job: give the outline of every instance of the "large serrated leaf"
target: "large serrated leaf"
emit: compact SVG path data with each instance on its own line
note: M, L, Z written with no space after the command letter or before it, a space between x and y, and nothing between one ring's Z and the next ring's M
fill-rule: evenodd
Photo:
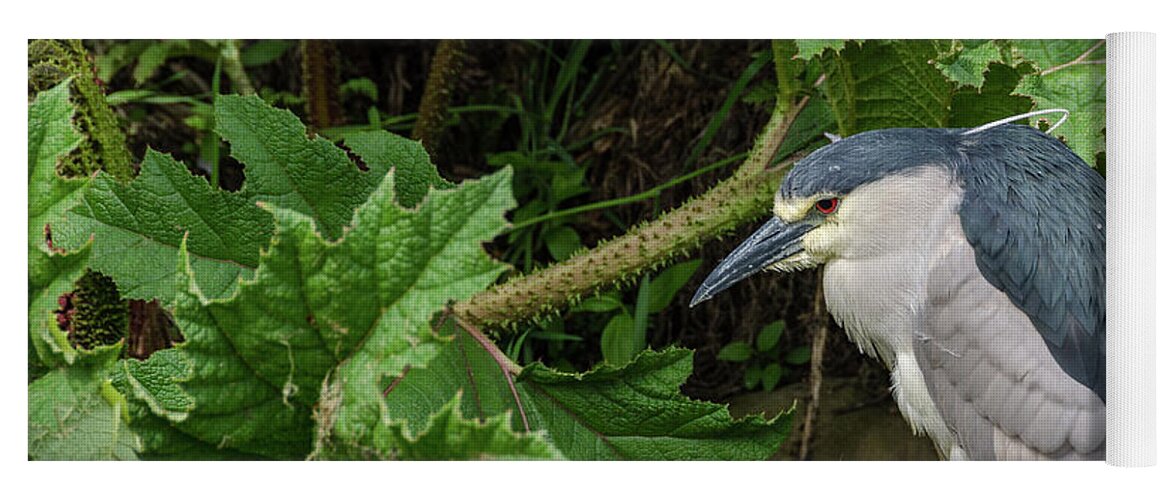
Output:
M321 232L330 240L337 240L350 221L356 208L364 203L383 177L375 172L363 172L349 160L345 152L321 137L308 138L306 128L291 112L272 107L256 96L220 95L215 100L216 132L231 144L232 156L245 165L245 183L241 194L249 200L268 202L271 206L289 209L311 217Z
M254 98L224 96L216 102L224 119L220 131L233 145L238 156L251 162L246 169L254 188L238 194L217 190L168 156L148 149L138 178L125 185L101 173L62 221L52 217L54 242L59 249L77 248L92 238L94 242L92 267L116 280L123 297L171 301L177 292L174 262L180 241L186 237L195 279L204 297L215 298L231 296L239 279L250 279L259 261L259 253L272 237L272 216L254 204L258 201L310 215L329 239L335 239L350 222L353 210L368 198L375 185L393 169L398 202L413 208L431 187L450 188L451 184L440 178L419 143L381 131L358 134L350 139L352 148L365 160L370 172L360 172L339 148L320 139L309 141L297 119ZM288 186L296 196L274 194L273 186ZM264 130L296 132L264 134ZM322 173L320 169L333 169L335 174ZM49 185L38 178L36 186Z
M845 46L846 40L842 39L800 39L794 41L797 51L796 57L799 59L807 60L820 55L828 49L836 53L840 52Z
M829 54L823 57L825 72L824 92L837 120L840 135L846 136L869 130L899 127L916 127L933 128L946 126L951 95L951 86L943 75L929 63L940 51L936 42L928 40L883 41L870 40L860 43L848 43L839 54Z
M948 120L948 127L975 127L1008 117L1026 113L1032 109L1033 104L1030 99L1012 94L1021 77L1019 70L1000 63L991 63L983 74L984 80L980 88L962 87L954 93Z
M940 55L939 59L934 62L934 66L941 71L943 75L960 87L970 87L978 90L983 86L985 79L985 74L992 62L1003 62L1001 49L996 41L985 41L981 43L968 45L963 42L956 41L948 52Z
M414 436L407 425L401 423L388 425L388 429L394 433L395 443L394 458L405 460L477 460L562 459L562 455L548 440L544 433L517 433L511 428L508 415L504 414L491 417L481 422L465 419L459 411L461 398L459 394L429 418L423 430Z
M447 189L454 185L440 177L421 142L402 137L383 131L356 132L346 137L345 144L364 161L369 168L369 174L378 177L384 176L390 169L394 170L396 201L407 208L415 207L432 187Z
M114 278L123 297L148 300L158 298L168 303L175 295L176 272L174 264L180 243L185 237L197 282L206 296L219 297L229 295L239 279L251 276L259 261L259 251L272 236L272 216L235 194L212 188L205 180L191 175L184 166L168 156L148 149L139 174L131 183L123 185L107 174L99 173L79 204L68 212L65 222L53 226L54 242L62 248L75 248L93 239L90 267Z
M82 137L71 121L75 110L69 100L69 81L67 80L39 94L29 107L28 114L28 195L28 240L30 248L44 248L45 236L43 232L46 224L58 217L76 203L83 187L87 184L88 179L65 179L56 174L57 163L80 144Z
M168 349L154 353L148 360L127 359L120 361L113 372L111 381L115 388L128 397L144 403L153 413L175 421L182 421L194 407L194 400L180 387L179 383L189 380L193 374L194 368L186 357L178 350Z
M234 450L276 458L305 457L313 438L311 412L316 410L320 436L332 450L367 446L375 428L383 425L379 382L411 366L423 366L435 352L427 320L448 301L463 299L493 282L506 266L490 259L480 246L504 228L503 212L513 207L509 170L474 181L468 181L453 189L431 191L414 211L396 204L394 184L390 177L354 215L354 224L338 242L326 241L312 218L292 210L271 207L277 225L270 248L263 254L253 279L242 283L230 299L208 299L195 284L178 299L174 317L187 340L178 348L196 368L192 378L179 384L197 403L185 420L173 423L174 427L207 443Z
M61 178L56 172L58 162L78 146L82 137L71 121L75 110L69 100L69 81L67 80L39 94L28 109L28 246L29 310L28 325L30 341L42 363L51 367L72 363L76 353L65 338L65 334L57 327L54 311L58 306L57 298L72 289L73 284L84 271L89 256L90 246L75 249L72 253L50 248L52 236L46 229L49 222L58 218L77 202L89 180Z
M1019 40L1014 42L1014 53L1022 60L1035 66L1037 73L1023 75L1013 94L1032 98L1036 109L1063 108L1070 111L1068 121L1054 131L1054 135L1063 139L1071 149L1090 165L1094 165L1097 154L1105 150L1105 136L1106 82L1105 47L1101 40ZM1030 117L1030 123L1036 126L1040 120L1056 121L1053 116Z
M141 441L128 428L126 400L110 385L107 374L115 363L122 346L119 344L80 354L73 364L55 369L28 386L29 415L28 420L28 453L30 458L40 460L134 460L141 447Z
M587 373L561 373L539 364L527 366L515 379L516 397L512 394L502 369L484 349L464 332L459 332L425 368L412 370L394 384L386 401L391 417L414 423L423 422L455 393L463 392L463 414L482 420L511 411L514 430L544 431L569 460L620 459L670 460L675 459L764 459L773 454L788 432L790 424L788 413L768 422L759 416L735 421L723 405L689 399L679 392L679 387L691 373L691 351L673 348L660 352L645 351L624 367L602 365ZM451 377L451 373L463 373L462 377Z

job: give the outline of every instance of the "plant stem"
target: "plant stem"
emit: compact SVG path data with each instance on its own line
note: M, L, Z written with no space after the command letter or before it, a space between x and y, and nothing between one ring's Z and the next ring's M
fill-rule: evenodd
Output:
M308 120L314 130L326 129L341 122L341 110L338 95L340 85L337 66L338 52L333 42L325 40L304 40L300 42L301 56L302 95L305 101L305 108Z
M219 139L218 135L213 132L209 131L203 141L209 141L214 145L203 148L206 150L211 148L215 149L211 159L211 185L217 189L221 189L220 180L220 168ZM212 103L220 95L221 89L221 77L224 58L222 54L217 58L213 73L212 84ZM215 130L215 114L211 112L211 130Z
M95 78L96 70L92 57L80 40L30 40L28 44L28 91L30 96L52 87L66 78L72 78L70 86L71 94L70 100L77 109L73 120L84 135L83 143L59 163L58 174L68 177L86 177L101 170L127 183L136 173L125 133L120 126L116 115L106 99L104 85Z
M236 40L223 40L221 47L221 55L224 63L223 70L231 81L234 90L238 93L244 95L250 95L255 94L255 90L248 77L240 58L240 54L239 47Z
M455 315L478 327L508 326L545 314L551 313L577 300L584 295L594 293L615 283L629 282L641 273L663 264L766 213L785 168L781 166L769 168L771 161L795 119L808 101L806 96L785 111L780 107L776 109L746 160L734 174L700 196L650 222L565 261L492 287L454 306Z
M513 377L520 374L522 369L504 353L500 350L498 346L482 333L478 328L456 314L451 314L458 326L471 336L493 359L501 371L515 403L525 431L530 433L531 429L524 406L517 391Z

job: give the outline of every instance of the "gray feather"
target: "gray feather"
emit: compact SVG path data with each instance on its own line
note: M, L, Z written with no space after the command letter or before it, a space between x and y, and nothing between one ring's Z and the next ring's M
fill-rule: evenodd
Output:
M957 231L950 251L932 267L924 292L929 305L916 320L915 357L938 411L956 435L969 458L981 460L1035 458L1064 459L1103 459L1105 450L1105 404L1091 389L1074 380L1057 362L1028 316L1011 302L1005 293L990 284L977 267L975 253Z

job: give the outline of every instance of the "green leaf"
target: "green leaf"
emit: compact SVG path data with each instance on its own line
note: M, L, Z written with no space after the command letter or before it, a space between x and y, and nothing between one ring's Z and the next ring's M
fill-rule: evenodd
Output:
M346 137L344 144L363 160L369 169L366 175L380 179L393 169L396 201L404 207L412 208L418 205L431 188L448 189L455 185L440 177L435 167L430 160L421 142L395 135L385 131L371 131L351 134Z
M702 259L695 259L673 265L665 270L649 282L649 297L648 312L652 314L664 310L671 302L680 289L690 280L702 262Z
M532 337L538 339L550 341L562 341L579 342L583 340L580 336L569 334L559 331L553 331L540 330L533 332Z
M117 344L81 354L74 364L55 369L28 386L29 419L28 424L28 456L36 460L135 460L142 445L140 439L128 428L126 400L110 384L107 374L116 362L122 346Z
M834 126L835 116L829 105L822 99L811 99L801 112L788 132L772 161L773 165L789 157L794 153L811 144L818 141L829 142L824 138L824 133L830 130Z
M296 42L289 40L261 40L250 44L240 52L240 62L246 67L252 67L265 65L275 61L281 57L286 51L296 45Z
M209 301L194 285L176 307L176 321L188 339L181 347L195 366L217 366L218 370L197 373L181 386L197 400L190 417L174 426L210 444L274 458L304 457L311 447L311 413L316 414L318 451L322 456L383 456L387 449L368 455L377 429L385 425L381 407L385 381L411 366L424 366L436 350L427 320L450 300L461 300L493 283L506 266L490 259L480 245L505 227L504 212L513 207L509 169L480 180L465 182L453 190L432 191L414 211L395 204L394 182L389 176L354 217L354 224L338 243L327 241L317 231L314 219L292 210L271 207L277 224L272 246L262 257L253 281L242 283L234 297ZM224 387L232 387L232 397L224 397Z
M913 127L934 128L946 126L951 94L951 86L941 73L929 63L940 52L935 41L926 40L886 41L871 40L861 43L850 43L838 54L823 58L826 80L822 87L836 118L840 135L847 136L869 130L898 127Z
M530 431L544 431L565 457L572 460L622 459L653 460L731 460L764 459L773 454L790 429L790 416L787 412L770 421L757 416L733 420L724 405L688 399L678 389L692 371L692 352L674 347L661 352L644 351L629 364L619 367L603 364L586 373L561 373L540 364L527 365L515 379L518 401L509 389L504 373L487 352L466 333L459 332L424 369L412 369L389 394L386 403L393 418L407 420L414 429L458 392L463 392L462 413L469 418L483 419L511 412L513 430L523 430L526 421ZM450 373L467 374L453 378Z
M1092 65L1091 61L1101 61L1105 59L1106 48L1103 40L1097 39L1019 39L1011 41L1012 53L1014 64L1024 62L1030 63L1038 71L1054 68L1068 63L1085 55L1084 61Z
M811 356L811 348L806 345L802 346L799 346L787 353L784 359L785 362L791 365L801 365L809 363Z
M192 176L182 164L163 154L148 149L138 176L127 185L104 173L99 173L79 204L72 209L61 224L53 226L54 239L61 248L75 249L93 240L91 267L114 279L124 298L171 301L176 292L176 261L180 242L186 237L196 281L206 297L220 297L230 295L239 279L251 277L258 263L260 250L272 236L272 217L242 197L211 187L205 179Z
M369 78L362 77L348 80L340 85L339 90L339 94L345 99L351 96L364 96L374 102L378 102L378 92L377 85Z
M610 319L603 331L601 339L601 350L606 363L613 365L621 365L629 362L643 347L638 344L635 332L635 319L627 313L620 313Z
M778 363L770 363L761 371L761 382L763 390L770 393L774 388L775 389L781 378L782 374L782 366Z
M551 204L555 206L561 202L590 191L589 187L583 185L585 176L586 169L570 163L563 163L564 167L557 170L553 175L550 192L551 200Z
M69 79L52 88L40 93L28 109L28 240L31 250L35 248L46 248L45 225L57 219L79 200L82 190L88 183L88 179L65 179L56 174L57 164L80 144L82 137L71 121L75 110L69 100Z
M57 220L80 199L89 180L61 178L56 172L58 163L79 145L82 137L71 121L75 110L69 100L69 79L39 94L28 109L28 163L29 173L28 196L28 262L29 294L28 327L30 342L41 362L50 367L63 366L72 362L76 353L69 344L64 333L57 326L54 310L58 307L58 297L73 289L73 283L84 273L91 249L87 244L71 253L56 248L55 236L47 232L50 222Z
M801 40L793 40L797 48L797 58L807 60L813 57L820 55L828 49L836 53L841 52L845 47L845 39L799 39Z
M231 448L221 448L216 445L202 441L177 429L165 418L154 415L146 405L131 400L130 412L132 429L143 441L143 450L138 456L143 460L261 460L267 457L241 452Z
M556 261L562 261L571 256L574 252L582 247L582 243L577 233L572 227L566 226L559 226L549 231L546 235L546 244L550 253Z
M137 63L133 71L132 75L136 85L142 85L147 80L165 63L166 59L170 57L171 51L181 49L177 44L186 43L186 41L176 40L169 40L167 41L155 42L148 46L139 54Z
M934 63L935 67L941 71L945 77L954 82L961 88L966 86L979 89L983 86L985 79L985 74L992 62L1003 62L1000 48L995 41L988 41L968 48L961 42L957 41L951 50Z
M151 44L157 43L151 40L134 40L114 43L104 54L97 55L96 63L98 70L98 78L106 82L110 82L116 73L139 57L142 51Z
M193 398L183 390L179 384L192 378L195 368L182 352L174 349L168 349L156 352L145 361L127 359L119 362L112 376L112 383L119 392L144 404L156 415L175 421L184 421L195 405Z
M580 311L598 313L611 311L623 308L623 303L618 299L609 295L597 295L599 296L586 298L574 307L574 311Z
M747 367L745 371L744 381L746 389L751 390L760 384L761 379L762 369L759 365L754 364Z
M768 351L776 346L784 330L785 324L784 320L778 320L764 326L761 330L756 340L756 347L757 351L764 352Z
M1094 165L1097 154L1105 150L1105 137L1103 131L1105 127L1106 91L1105 72L1105 47L1101 40L1019 40L1013 42L1015 54L1035 67L1037 72L1023 76L1013 93L1033 99L1035 109L1062 108L1071 111L1068 120L1059 128L1054 131L1054 135L1064 140L1069 147L1090 165ZM1043 120L1051 124L1056 121L1058 115L1033 117L1028 120L1035 126Z
M190 56L198 57L206 61L214 63L219 55L219 49L212 45L217 42L202 40L164 40L150 44L139 54L137 64L134 69L133 75L136 85L141 85L151 78L156 71L169 59Z
M246 180L241 194L250 201L265 201L272 206L293 210L310 217L329 240L337 240L351 220L355 209L364 202L379 184L385 172L363 172L349 160L345 152L319 136L307 139L305 126L289 111L273 108L256 96L220 95L215 100L215 121L217 133L231 144L232 156L244 164Z
M733 341L724 346L717 355L717 359L733 362L743 362L748 360L752 353L752 348L747 342L741 341Z
M395 458L406 460L482 460L563 459L562 455L548 440L544 433L518 433L513 431L509 423L510 417L506 414L489 417L482 423L463 418L459 411L461 396L457 393L456 397L446 404L436 413L430 417L424 430L413 437L405 424L395 425L400 433Z
M211 187L206 180L191 175L183 165L163 154L148 150L138 177L125 185L101 173L63 222L52 227L56 245L71 250L94 239L91 267L115 279L124 298L171 300L176 292L174 263L180 241L186 236L195 279L204 298L230 297L239 280L251 278L259 259L259 254L272 236L272 216L254 204L268 197L254 192L230 193ZM268 148L282 153L269 155L240 153L252 161L246 168L250 180L264 186L284 185L299 194L268 202L280 207L307 211L331 239L340 234L343 226L349 224L353 209L373 191L373 185L394 168L396 197L403 206L415 207L431 187L449 188L451 184L441 179L420 144L382 131L354 135L349 142L371 169L361 173L340 150L324 140L306 141L301 123L256 99L237 97L219 102L218 113L232 118L219 126L228 130L224 137L240 142L239 150L255 152L253 148ZM330 167L306 159L318 168L334 168L345 173L331 185L329 172L306 172L297 155L339 156ZM264 128L300 130L295 138L276 134L260 138L240 129L249 124ZM224 110L238 111L242 105L256 113L242 118ZM297 202L301 194L315 202L311 207ZM304 148L298 153L289 153L297 147Z
M1012 95L1021 77L1019 70L1000 63L991 63L984 74L985 81L979 90L969 87L959 89L953 94L952 105L948 120L948 127L974 127L1030 111L1034 105L1028 97Z
M692 166L706 150L714 138L716 133L722 126L732 108L748 85L757 74L772 61L772 51L768 50L754 55L753 60L745 69L731 87L723 103L710 120L698 142L685 161L685 165Z

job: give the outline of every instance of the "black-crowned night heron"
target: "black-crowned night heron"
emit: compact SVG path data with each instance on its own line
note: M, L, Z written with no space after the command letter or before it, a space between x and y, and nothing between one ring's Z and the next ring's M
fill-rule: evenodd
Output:
M762 269L792 271L824 264L824 296L829 311L863 352L880 359L890 370L893 394L903 415L916 432L929 434L942 456L954 459L1103 459L1105 448L1105 180L1061 142L1031 127L1003 124L972 129L890 129L867 132L833 142L794 165L775 197L774 216L735 250L706 279L691 302L693 306Z

